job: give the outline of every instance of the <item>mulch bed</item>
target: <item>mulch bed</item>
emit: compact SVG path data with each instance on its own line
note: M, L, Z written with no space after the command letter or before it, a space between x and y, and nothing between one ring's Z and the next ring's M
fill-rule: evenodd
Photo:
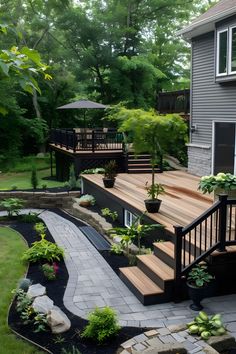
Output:
M23 325L18 313L15 311L15 303L13 302L9 312L9 326L18 333L43 347L47 348L53 353L57 354L61 353L63 347L68 350L74 346L80 350L82 354L93 354L97 353L112 354L116 352L120 345L120 344L138 334L142 333L145 329L127 327L122 328L119 335L104 345L100 346L87 340L80 338L79 334L84 328L88 321L74 315L66 309L63 303L63 298L68 278L68 273L64 261L59 263L59 269L58 278L54 281L46 281L39 267L39 265L35 264L29 266L27 277L31 279L34 284L39 283L46 286L47 294L62 311L66 313L71 322L71 329L68 331L60 335L51 334L51 332L46 332L34 333L31 325ZM10 223L10 226L22 234L27 242L29 246L38 239L34 230L32 224L15 221ZM47 240L54 242L54 241L51 235L47 230ZM117 267L118 261L114 257L115 268ZM64 214L65 218L65 213L58 211L58 214ZM77 221L79 223L83 225L83 222ZM68 219L70 218L66 213ZM72 218L74 223L76 221Z

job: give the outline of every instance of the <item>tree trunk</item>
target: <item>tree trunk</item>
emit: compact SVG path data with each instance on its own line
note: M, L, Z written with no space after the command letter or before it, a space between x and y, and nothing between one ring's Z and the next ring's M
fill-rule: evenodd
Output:
M40 119L42 119L42 117L40 107L38 101L38 95L36 90L34 89L33 88L33 93L32 97L34 109L35 109L36 117ZM39 151L40 153L44 153L46 152L46 148L45 143L42 143L39 147Z

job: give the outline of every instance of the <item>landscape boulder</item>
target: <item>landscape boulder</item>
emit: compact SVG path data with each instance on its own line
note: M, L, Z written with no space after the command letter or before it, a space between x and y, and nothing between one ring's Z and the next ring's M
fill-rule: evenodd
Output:
M54 303L48 296L44 295L45 296L40 296L36 298L35 299L32 305L33 308L35 312L43 313L44 314L48 314L51 309L53 308L54 304Z
M47 316L47 321L49 326L50 326L52 333L58 334L61 333L65 332L70 329L71 325L71 323L69 319L66 315L59 307L55 306L49 311L49 312Z

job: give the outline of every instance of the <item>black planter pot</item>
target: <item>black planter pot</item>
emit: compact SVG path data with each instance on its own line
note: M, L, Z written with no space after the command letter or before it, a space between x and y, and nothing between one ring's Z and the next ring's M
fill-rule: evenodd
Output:
M213 296L215 291L215 283L213 282L203 287L197 287L187 282L188 291L189 297L193 302L190 306L191 309L195 311L199 311L203 309L203 306L201 305L201 301L205 298Z
M162 201L158 199L153 199L155 200L149 199L145 200L144 200L146 208L149 213L156 213L158 212Z
M104 177L103 179L104 187L107 188L112 188L114 187L115 179L116 178L108 178Z

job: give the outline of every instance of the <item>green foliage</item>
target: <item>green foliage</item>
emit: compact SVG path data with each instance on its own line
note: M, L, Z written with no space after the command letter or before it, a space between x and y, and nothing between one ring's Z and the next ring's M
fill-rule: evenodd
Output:
M56 271L54 265L53 265L46 263L47 264L43 264L41 268L42 268L43 273L46 279L51 280L55 280L56 278Z
M146 188L148 197L149 197L153 200L158 199L158 197L159 195L164 193L165 191L165 190L163 186L163 185L156 183L152 184L149 186L148 187L148 182L146 182Z
M71 349L68 349L62 348L62 352L60 353L65 354L81 354L81 352L74 346L72 346Z
M87 169L82 171L81 174L81 175L86 174L104 174L104 168L96 168L92 169Z
M127 255L129 255L129 247L132 242L136 239L138 244L139 254L141 253L141 238L143 237L149 232L153 230L158 228L162 228L162 226L158 224L141 224L143 217L146 214L143 214L135 220L130 227L124 228L120 228L120 227L109 230L110 233L114 235L114 234L120 236L121 238L121 242L120 240L121 245L126 251Z
M29 249L25 251L22 257L22 261L27 262L33 263L46 261L51 263L54 261L60 261L64 256L64 251L56 244L48 241L43 238L39 241L35 241Z
M44 332L48 330L47 317L47 315L42 313L38 313L34 318L33 320L34 330L35 333L42 332Z
M187 280L190 284L200 288L206 285L211 282L214 278L211 274L208 273L206 265L200 264L193 268L192 269L188 274Z
M96 201L94 197L91 195L85 194L87 195L84 195L77 199L78 204L82 206L86 206L87 203L87 206L94 205L95 205Z
M236 188L236 176L229 173L219 173L215 176L213 175L205 176L201 177L200 183L199 184L199 188L204 194L213 192L214 191L218 189L222 190L226 193L231 190L235 190Z
M9 218L13 216L14 214L18 216L20 211L24 205L24 200L17 198L9 198L0 202L0 206L7 210L8 216Z
M101 344L113 337L119 332L120 328L117 320L117 316L114 310L108 307L102 308L104 309L97 308L91 313L89 314L88 319L89 322L82 333L81 337L87 338L93 340L98 343Z
M19 280L17 289L24 290L22 291L27 292L29 287L32 283L30 279L28 278L23 278Z
M24 317L26 311L27 312L29 313L29 309L31 306L33 302L33 299L28 297L26 292L22 289L18 288L18 289L14 291L16 298L16 309L17 311L21 317L22 312Z
M44 238L46 234L47 227L46 226L43 222L39 222L35 224L34 229L38 234L40 236L42 237L40 238Z
M110 251L112 254L121 255L123 254L123 249L122 245L114 243L114 245L113 243L110 249Z
M74 165L71 165L69 171L69 179L66 183L65 181L64 187L69 188L71 190L75 190L80 188L81 187L81 183L80 179L76 179L75 169Z
M222 322L220 314L216 314L211 316L209 316L204 312L202 311L195 317L194 321L191 322L187 324L188 330L190 334L196 334L200 336L203 340L207 340L212 336L220 336L226 333L226 330Z
M116 211L112 211L108 208L102 208L101 210L102 216L108 217L112 219L113 222L117 220L118 216L118 213Z
M107 178L112 179L116 177L117 175L117 171L118 167L116 161L114 160L112 160L110 161L104 165L104 177Z
M37 187L39 183L37 173L36 167L34 166L32 167L31 176L31 184L33 188L33 189L37 189Z
M21 219L23 222L30 223L36 223L40 221L39 217L39 213L31 212L27 213L29 214L23 214L21 215Z
M12 185L11 188L11 190L14 190L12 191L17 190L18 187L16 185Z
M53 338L53 342L57 344L61 344L65 342L65 338L63 336L59 335L58 335Z

